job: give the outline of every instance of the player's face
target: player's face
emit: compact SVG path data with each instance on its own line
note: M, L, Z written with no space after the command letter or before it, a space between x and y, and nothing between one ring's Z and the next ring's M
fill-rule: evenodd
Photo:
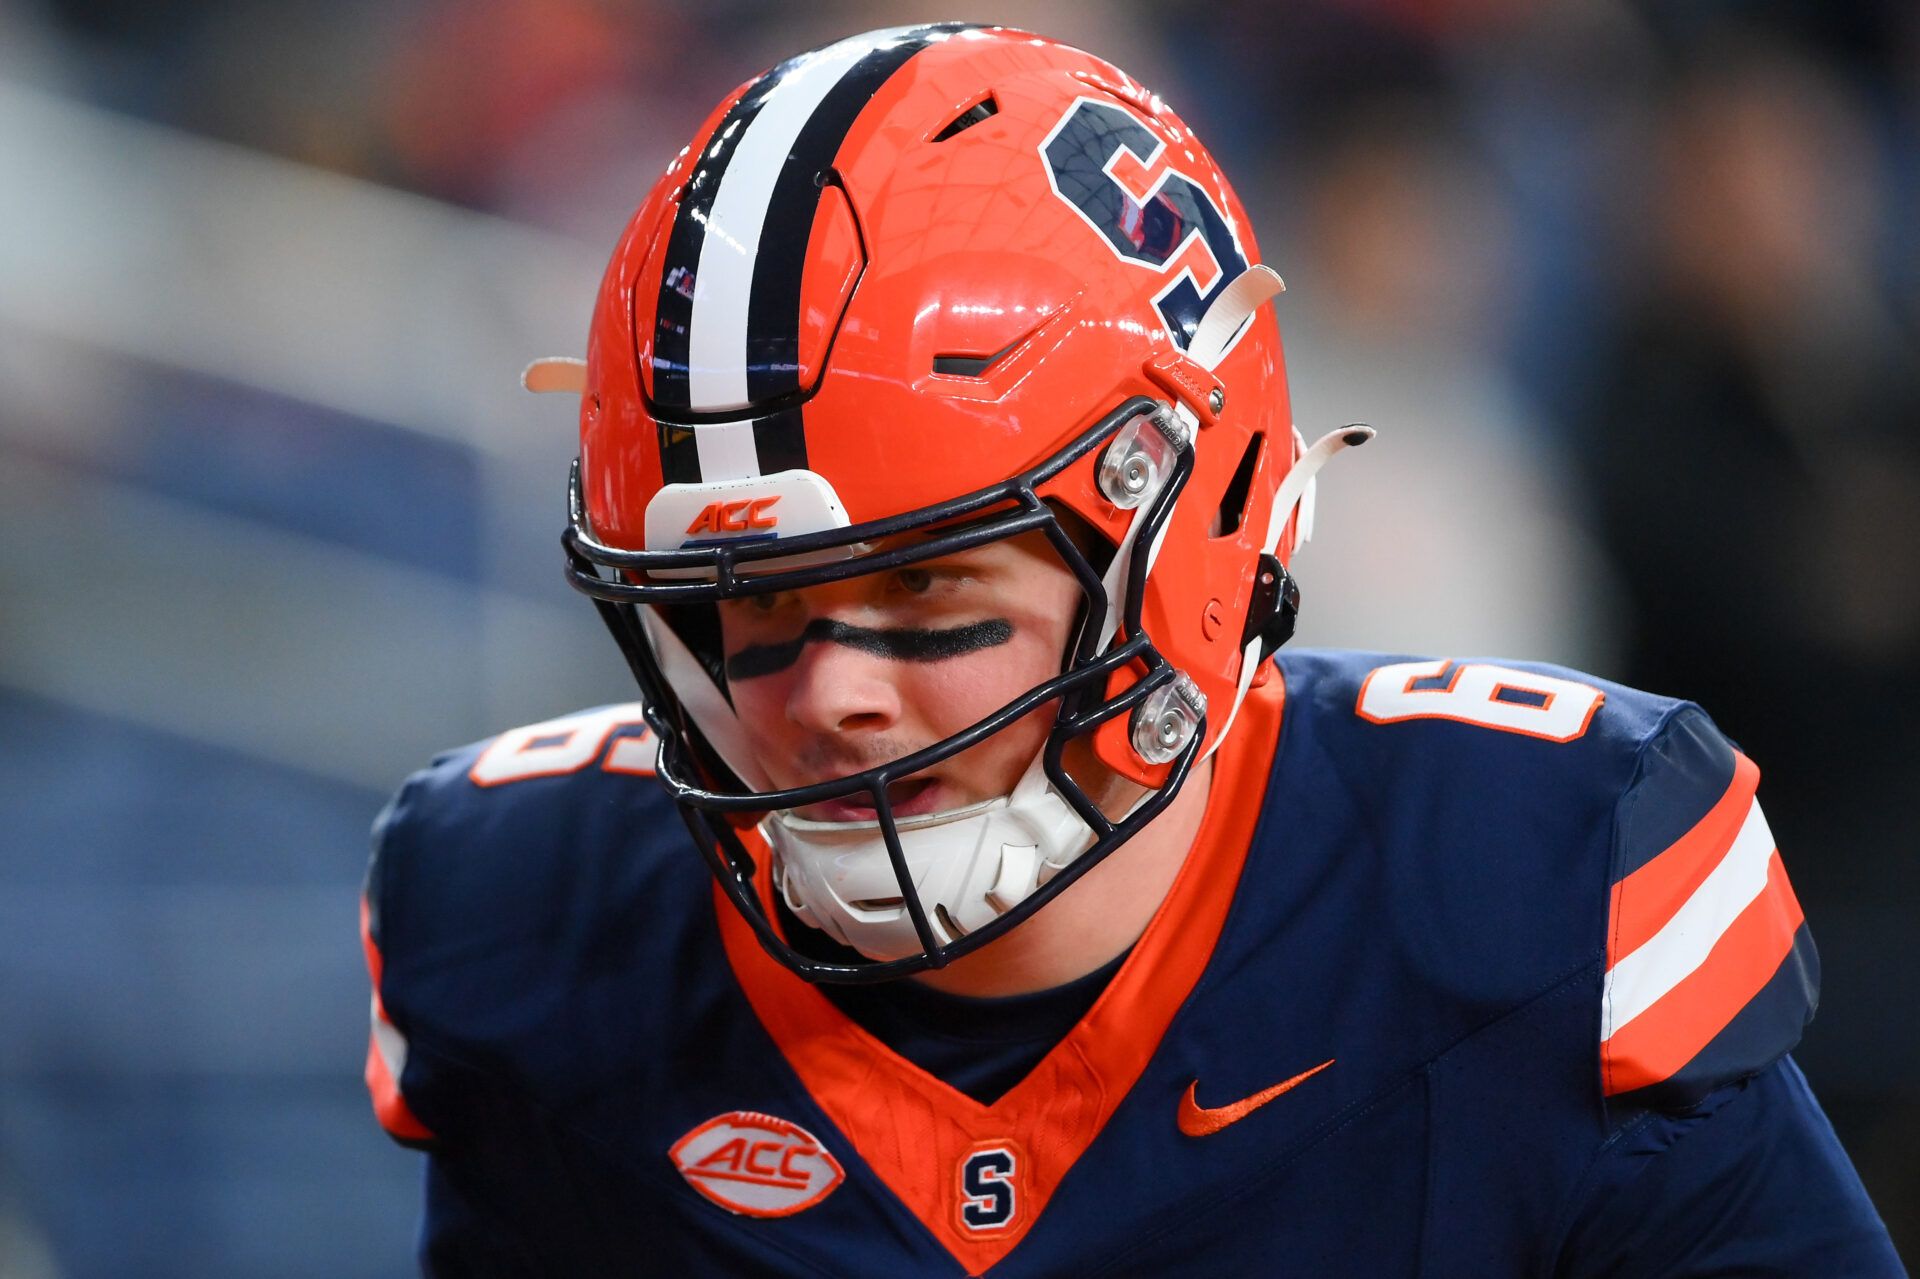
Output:
M759 763L772 785L783 789L846 776L906 755L960 731L1057 673L1082 600L1081 589L1041 534L1034 534L843 582L725 602L720 609L728 688ZM1009 793L1046 738L1056 709L1049 704L939 765L894 784L889 793L897 817L949 810ZM809 807L800 816L827 821L872 820L872 799L858 794Z

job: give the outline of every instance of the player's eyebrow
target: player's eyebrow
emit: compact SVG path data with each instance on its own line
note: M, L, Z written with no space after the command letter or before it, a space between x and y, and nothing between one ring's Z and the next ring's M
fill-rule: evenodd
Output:
M833 642L888 660L922 663L940 661L1004 644L1011 639L1015 631L1011 622L1001 617L944 629L862 627L827 618L815 618L791 641L746 646L727 658L726 673L729 680L749 679L782 671L797 661L806 643Z

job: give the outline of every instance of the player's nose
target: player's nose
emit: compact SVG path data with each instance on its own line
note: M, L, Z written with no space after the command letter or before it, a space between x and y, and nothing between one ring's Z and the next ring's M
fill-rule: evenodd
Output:
M897 662L829 639L806 644L797 662L787 701L787 716L792 722L812 732L824 734L883 731L894 726L901 716L901 699L897 681Z

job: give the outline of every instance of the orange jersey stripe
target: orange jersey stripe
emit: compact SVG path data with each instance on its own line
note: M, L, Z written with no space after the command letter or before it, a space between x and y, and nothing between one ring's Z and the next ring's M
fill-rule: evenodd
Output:
M1777 851L1769 857L1766 887L1729 926L1701 965L1644 1012L1601 1044L1605 1093L1610 1096L1658 1083L1679 1071L1713 1040L1769 981L1791 949L1804 916Z
M380 1023L390 1026L379 994L383 960L370 930L370 907L364 896L360 903L360 929L363 948L373 988L372 1015L375 1027L370 1033L364 1075L378 1122L393 1136L409 1140L423 1141L432 1139L432 1132L414 1116L388 1066L377 1039Z
M1610 968L1622 957L1632 953L1659 931L1694 893L1728 851L1747 816L1759 782L1759 770L1746 756L1736 753L1734 775L1725 793L1694 827L1673 844L1615 884L1611 892L1607 963Z

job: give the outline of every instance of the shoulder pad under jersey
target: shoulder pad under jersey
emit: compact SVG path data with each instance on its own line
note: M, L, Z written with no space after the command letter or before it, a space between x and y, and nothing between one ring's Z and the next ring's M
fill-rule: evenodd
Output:
M1364 814L1358 825L1377 836L1377 855L1392 861L1385 917L1435 989L1496 1011L1561 975L1592 965L1601 1090L1615 1111L1688 1106L1719 1086L1760 1070L1794 1046L1817 1001L1818 961L1755 796L1759 772L1694 704L1648 694L1560 667L1520 662L1307 651L1282 657L1288 701L1284 758L1292 767L1322 770Z

